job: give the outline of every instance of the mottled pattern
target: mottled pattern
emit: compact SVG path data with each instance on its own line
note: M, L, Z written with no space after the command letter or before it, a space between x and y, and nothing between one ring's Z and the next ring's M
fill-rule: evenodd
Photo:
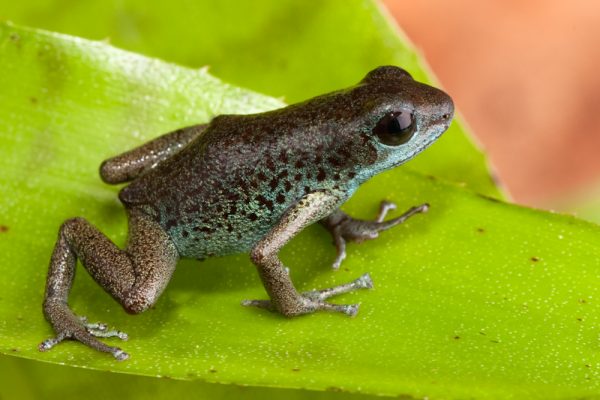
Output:
M160 223L177 244L182 255L197 258L247 251L274 226L289 207L304 196L317 190L338 190L348 194L357 187L356 170L366 161L374 161L376 153L359 135L357 142L346 145L332 140L332 136L316 130L301 136L303 126L290 126L283 115L275 113L257 116L225 116L217 118L201 136L175 157L123 190L119 196L127 206L139 207ZM269 152L261 151L260 146L266 146ZM264 126L268 120L274 125Z

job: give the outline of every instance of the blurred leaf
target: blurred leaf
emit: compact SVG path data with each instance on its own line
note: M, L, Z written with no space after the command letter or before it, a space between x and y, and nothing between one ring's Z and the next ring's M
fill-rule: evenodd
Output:
M361 313L354 319L325 313L287 320L275 314L238 306L241 299L266 297L247 255L181 263L170 285L154 309L138 316L127 316L84 272L78 275L71 298L75 312L110 323L128 332L132 340L122 345L133 357L120 364L77 343L64 343L48 353L39 353L35 345L52 333L40 310L47 262L60 222L75 214L83 215L120 244L124 243L125 221L113 188L102 184L95 174L101 160L167 130L225 112L250 112L279 105L277 101L223 84L202 71L192 71L111 48L106 45L23 28L0 27L0 56L3 72L0 76L0 187L3 194L0 206L0 249L5 265L0 283L0 351L6 354L103 370L213 382L358 392L420 398L553 399L589 396L599 392L598 312L600 257L600 227L571 218L508 205L400 168L369 181L346 207L354 216L374 216L380 199L389 198L404 208L427 201L433 206L429 214L416 217L373 242L349 246L349 256L340 272L328 270L334 254L328 235L319 227L308 228L281 253L299 289L326 287L371 271L376 283L376 290L345 295L339 302L362 302Z
M403 66L420 81L431 82L418 56L394 25L372 0L325 0L310 2L301 0L203 1L174 0L149 4L142 0L87 0L83 3L64 0L31 0L26 2L6 2L0 9L0 17L24 24L94 39L108 39L117 46L193 67L209 65L215 75L233 83L294 102L355 84L370 70L378 65L393 64ZM490 176L483 153L476 148L457 123L434 146L411 163L409 168L466 185L477 192L500 198L500 194Z
M596 185L584 189L574 194L570 194L565 198L561 199L557 206L560 210L566 210L576 215L580 218L599 224L600 224L600 186Z
M587 203L576 207L576 213L578 217L595 223L600 225L600 202L596 201L595 202Z
M313 391L212 384L197 380L186 381L111 373L42 363L15 357L0 356L0 373L4 382L11 382L0 386L0 398L5 399L33 400L48 399L76 399L97 400L114 399L145 400L201 398L214 400L223 399L276 399L297 400L310 398L312 400L371 400L373 396L335 392L317 392Z

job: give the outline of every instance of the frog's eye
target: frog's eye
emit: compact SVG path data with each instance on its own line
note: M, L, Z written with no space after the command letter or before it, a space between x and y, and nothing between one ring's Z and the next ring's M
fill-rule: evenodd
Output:
M386 114L377 124L373 129L373 133L378 137L381 143L392 146L396 146L407 142L411 139L415 132L415 125L413 115L410 111L398 111Z

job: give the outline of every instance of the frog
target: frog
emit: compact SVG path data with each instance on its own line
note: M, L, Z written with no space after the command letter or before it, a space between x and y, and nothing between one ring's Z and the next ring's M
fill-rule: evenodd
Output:
M374 286L370 274L366 273L347 283L324 289L299 292L293 284L289 270L279 259L279 250L308 225L319 223L330 232L337 252L332 268L338 269L345 258L347 241L360 242L376 238L381 233L428 209L428 203L413 207L398 217L386 220L387 213L396 208L394 203L382 200L377 218L370 220L353 218L340 209L362 184L377 174L403 164L431 145L449 128L454 112L453 100L444 91L417 81L403 68L389 65L374 68L356 85L278 109L256 114L215 116L210 122L175 130L103 162L100 167L100 177L106 184L126 184L118 193L128 219L128 240L125 248L121 249L83 217L67 219L60 227L48 270L42 312L57 335L39 344L39 350L46 351L67 339L74 340L101 352L109 353L117 360L126 360L130 355L119 347L106 344L100 339L113 337L128 340L127 334L100 323L92 323L70 310L68 300L78 260L98 284L129 313L138 314L153 306L166 288L180 258L202 259L248 252L269 299L242 300L242 305L270 310L286 317L294 317L322 310L354 316L358 311L358 304L337 304L327 301L330 297Z

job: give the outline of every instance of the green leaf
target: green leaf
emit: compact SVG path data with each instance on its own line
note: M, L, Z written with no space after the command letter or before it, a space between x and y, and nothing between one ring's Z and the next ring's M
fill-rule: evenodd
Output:
M142 0L124 0L117 3L101 0L94 0L78 3L66 0L32 0L25 2L7 2L0 11L0 17L24 24L94 39L107 39L117 46L193 67L209 66L215 75L233 83L294 102L354 84L373 68L380 65L393 64L405 67L420 81L430 82L431 78L416 53L393 24L372 0L322 0L316 3L301 0L203 1L174 0L149 4ZM477 192L502 198L491 178L484 156L466 135L459 124L455 124L433 147L412 162L408 168L456 182L461 182Z
M3 72L0 76L0 189L0 247L4 267L0 285L0 353L96 369L210 382L356 392L433 399L450 398L503 399L508 398L555 399L591 396L599 392L598 309L599 227L572 218L508 205L400 167L365 184L346 209L357 217L373 217L382 197L396 202L403 208L429 201L432 207L427 215L419 215L373 242L349 246L349 256L339 272L328 269L334 255L329 236L319 227L310 227L281 252L299 289L310 289L345 282L369 270L377 288L340 297L338 301L363 303L356 319L324 313L288 320L275 314L238 306L241 299L266 297L248 256L182 262L170 285L154 309L138 316L128 316L84 273L78 274L70 301L74 311L114 325L130 334L131 340L123 345L133 358L120 364L77 343L65 343L47 353L39 353L35 345L53 333L40 314L45 271L58 227L63 220L79 213L120 244L124 243L125 219L115 195L117 189L102 184L96 174L100 161L159 133L224 112L250 112L279 105L277 101L223 84L202 71L193 71L121 51L102 44L7 25L0 27L0 56Z
M16 357L0 356L0 371L3 381L10 384L0 385L0 398L5 399L33 400L44 399L80 399L93 400L120 399L161 400L196 398L209 399L253 399L262 400L266 398L273 399L300 400L306 399L317 400L360 400L373 399L373 396L328 391L324 392L313 391L212 384L196 380L184 381L165 378L159 379L152 377L127 375L42 363Z

